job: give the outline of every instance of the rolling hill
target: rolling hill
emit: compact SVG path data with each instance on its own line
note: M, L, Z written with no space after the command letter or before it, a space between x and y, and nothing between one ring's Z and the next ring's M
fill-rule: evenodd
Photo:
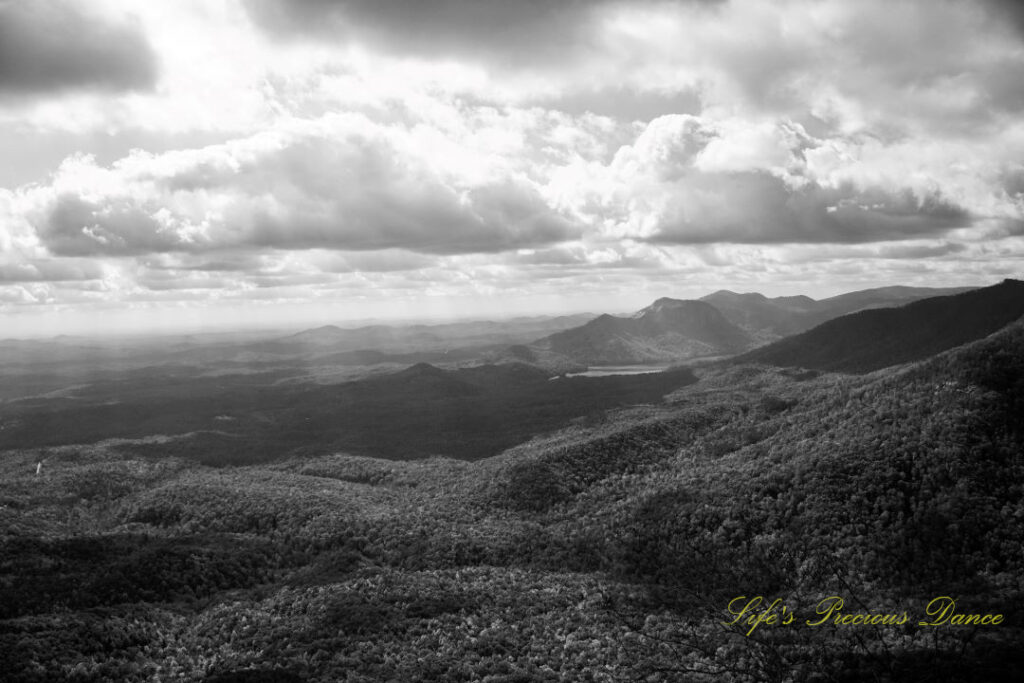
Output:
M330 352L373 351L391 354L412 353L523 342L583 324L594 316L587 314L551 317L523 317L504 320L472 320L432 324L392 325L379 324L353 328L343 328L331 325L305 330L295 334L251 344L246 348L255 351L286 355L308 357Z

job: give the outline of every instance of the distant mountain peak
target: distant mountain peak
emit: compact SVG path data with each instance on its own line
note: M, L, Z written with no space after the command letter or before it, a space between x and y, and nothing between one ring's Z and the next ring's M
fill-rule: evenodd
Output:
M344 332L344 330L334 325L325 325L319 327L308 329L294 334L289 338L309 338L322 337L330 335L333 336Z
M670 310L677 310L698 307L704 305L703 303L695 300L676 299L668 297L663 297L654 301L653 303L634 314L632 318L640 318L648 315Z
M419 362L407 368L399 373L400 374L411 376L422 375L441 375L445 374L445 371L438 367L426 362Z
M533 347L541 351L557 354L573 362L589 365L612 364L661 363L742 351L750 347L751 339L745 332L731 323L713 305L697 300L663 297L629 317L601 316L579 327L554 334L535 342Z
M746 293L740 293L729 290L722 289L705 296L700 299L703 301L718 299L751 299L766 300L769 298L764 295L756 292Z
M811 304L815 303L816 300L806 295L794 295L790 296L785 296L775 297L774 301L781 302L806 303Z

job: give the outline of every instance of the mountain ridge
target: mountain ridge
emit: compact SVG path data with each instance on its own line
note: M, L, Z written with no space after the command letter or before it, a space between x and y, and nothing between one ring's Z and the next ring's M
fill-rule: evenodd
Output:
M505 359L532 362L545 366L644 364L670 363L742 353L792 335L804 332L824 322L861 309L897 305L932 296L970 291L972 288L927 288L889 286L852 292L820 300L804 295L769 297L757 292L739 293L722 289L698 299L659 298L631 315L617 316L605 313L580 326L555 333L529 344L507 349Z
M735 362L755 362L773 365L829 371L864 373L890 366L922 359L982 338L999 330L1024 316L1024 281L1007 279L999 284L958 294L926 298L897 307L867 309L833 319L807 331L754 350L735 358Z
M682 300L663 297L631 316L623 317L604 314L581 326L547 336L529 345L536 351L552 353L586 365L654 363L672 362L707 356L738 352L749 348L753 340L748 334L727 320L718 309L708 303L696 300Z

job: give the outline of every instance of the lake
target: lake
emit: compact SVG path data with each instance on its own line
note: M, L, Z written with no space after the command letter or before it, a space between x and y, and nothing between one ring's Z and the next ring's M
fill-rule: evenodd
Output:
M669 365L610 365L608 366L591 366L585 372L571 373L566 374L567 377L600 377L616 375L631 375L648 374L661 372L669 368Z

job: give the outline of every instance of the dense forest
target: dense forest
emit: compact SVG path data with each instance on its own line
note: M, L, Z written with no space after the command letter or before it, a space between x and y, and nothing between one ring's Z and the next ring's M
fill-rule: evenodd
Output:
M77 444L116 438L135 440L134 448L153 457L183 457L209 464L232 465L271 461L298 454L321 454L335 450L376 457L414 459L442 454L467 460L492 456L537 434L564 426L571 421L610 408L660 401L661 396L696 380L689 369L630 376L590 377L560 377L552 372L521 363L490 364L444 369L422 362L399 371L334 384L282 383L274 373L208 377L178 376L163 368L149 369L130 377L94 383L72 398L21 401L6 406L0 417L0 449ZM150 435L175 435L171 438L151 439Z
M750 365L704 366L689 381L663 385L666 399L612 408L478 462L445 458L391 461L341 452L330 455L296 454L276 461L224 468L147 449L154 439L130 438L6 451L0 459L0 647L9 681L407 681L676 681L1018 680L1024 672L1024 584L1024 324L1018 322L987 338L920 362L858 376ZM800 617L790 626L727 626L730 602L741 596L779 599ZM841 596L848 612L909 614L906 625L805 625L820 600ZM961 612L1004 615L999 625L918 627L930 600L950 595ZM473 385L471 373L450 386L453 397ZM435 382L434 369L411 370Z

